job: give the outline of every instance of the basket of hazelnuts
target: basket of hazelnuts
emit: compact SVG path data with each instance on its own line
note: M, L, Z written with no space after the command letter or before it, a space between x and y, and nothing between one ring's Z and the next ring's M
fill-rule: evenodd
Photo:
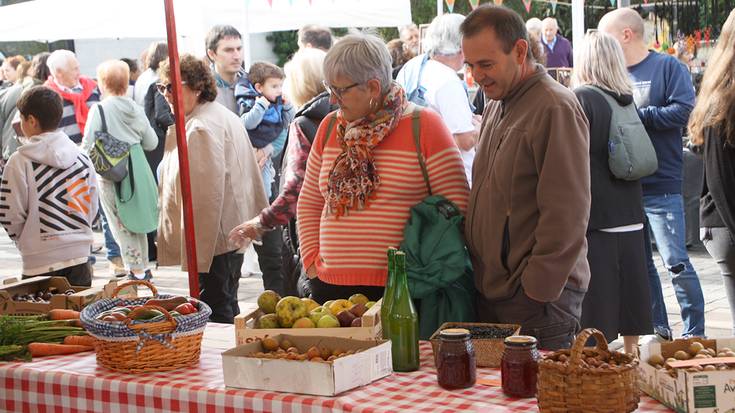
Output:
M571 349L560 350L549 354L539 361L538 388L537 398L540 412L631 412L637 409L640 398L639 390L637 386L637 372L638 360L632 355L609 350L605 336L597 329L585 329L577 337ZM591 337L596 341L596 347L584 347Z

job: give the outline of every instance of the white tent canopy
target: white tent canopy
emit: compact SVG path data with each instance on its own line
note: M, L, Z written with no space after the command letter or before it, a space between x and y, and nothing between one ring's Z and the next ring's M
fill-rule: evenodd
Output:
M245 33L256 33L297 29L306 24L317 24L330 27L377 27L400 26L411 22L410 0L271 0L179 0L175 0L176 25L179 36L202 38L208 29L214 24L231 24ZM24 41L28 40L51 41L66 39L133 38L166 38L163 0L34 0L0 8L0 41Z

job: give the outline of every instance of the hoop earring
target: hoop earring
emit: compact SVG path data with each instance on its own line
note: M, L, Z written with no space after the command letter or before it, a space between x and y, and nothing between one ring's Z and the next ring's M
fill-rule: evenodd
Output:
M369 105L372 110L374 107L374 102L373 98L370 98Z

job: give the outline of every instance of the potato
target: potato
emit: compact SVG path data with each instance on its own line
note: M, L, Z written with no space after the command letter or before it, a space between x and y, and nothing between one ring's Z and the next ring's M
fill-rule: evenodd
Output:
M686 352L682 350L678 350L680 351L675 352L674 357L675 359L680 360L689 360L690 358L689 354Z
M654 354L648 359L648 363L651 365L663 365L665 360L664 359L662 355L658 354Z
M698 342L693 342L689 347L689 353L692 354L696 354L701 351L704 350L704 346L702 343Z
M702 369L705 371L715 371L717 370L716 366L712 365L707 365Z
M698 354L693 357L695 359L703 359L710 358L710 356L706 354Z

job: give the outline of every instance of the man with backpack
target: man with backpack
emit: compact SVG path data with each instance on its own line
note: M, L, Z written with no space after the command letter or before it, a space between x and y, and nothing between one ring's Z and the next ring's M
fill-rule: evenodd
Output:
M590 208L589 129L587 120L574 94L551 78L533 58L524 22L517 13L504 7L485 5L475 9L461 25L463 53L474 77L488 99L482 122L465 229L475 273L475 284L479 291L477 310L479 321L521 324L521 334L536 336L540 348L552 350L570 347L580 326L581 306L590 276L587 258L586 231Z
M684 324L683 336L703 336L705 332L704 299L698 276L689 259L685 243L685 223L682 190L683 153L682 146L682 128L686 125L695 100L694 90L689 73L674 57L647 50L643 18L633 9L619 9L605 15L599 23L599 30L615 37L621 45L634 88L633 94L640 118L654 146L658 160L658 169L655 174L642 179L643 201L647 219L646 237L652 231L657 248L672 280ZM646 245L654 328L655 332L664 338L672 338L668 320L659 275L653 260L651 244L649 239Z
M480 122L475 122L466 88L456 72L464 66L459 27L465 17L459 14L445 14L433 19L427 34L428 50L426 54L419 55L407 62L398 74L396 80L405 90L410 101L420 106L428 106L440 114L446 126L452 134L461 152L468 182L472 184L472 167L477 139L477 127Z

